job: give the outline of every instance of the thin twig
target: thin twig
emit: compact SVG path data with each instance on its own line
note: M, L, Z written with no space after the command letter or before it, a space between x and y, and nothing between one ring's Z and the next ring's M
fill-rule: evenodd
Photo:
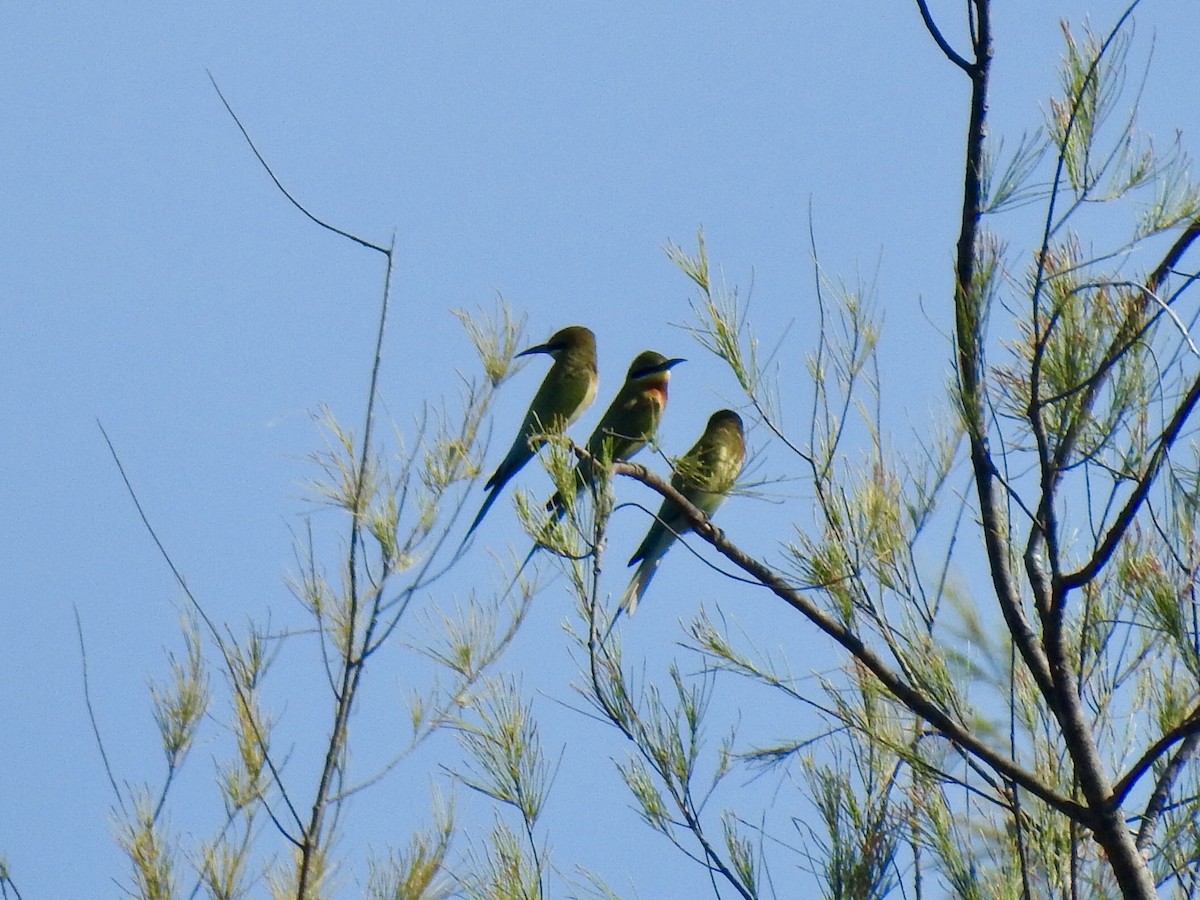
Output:
M12 900L22 900L22 895L9 873L7 867L0 862L0 900L9 900L10 895L9 891L10 887Z
M211 72L206 70L211 82L223 105L237 126L256 157L276 186L289 202L308 218L322 228L357 243L366 248L388 255L390 250L339 228L324 221L313 214L291 194L276 175L257 147L243 124L224 95Z
M128 493L143 524L179 586L208 629L223 658L231 683L238 695L239 701L249 709L250 703L238 679L237 672L220 632L191 590L154 529L126 472L114 445L101 422L96 421ZM276 785L297 826L303 829L303 823L287 792L279 772L268 750L267 744L254 718L250 716L250 724L254 731L254 738ZM276 818L268 806L268 813L283 836L298 848L303 846Z
M343 655L340 688L337 693L334 721L308 825L305 829L298 879L298 895L305 897L315 852L320 839L335 777L340 773L346 752L346 737L350 715L363 673L367 650L379 621L382 598L381 589L374 590L361 643L356 649L354 638L359 618L358 555L362 542L362 514L366 503L367 473L370 460L375 409L384 338L389 310L394 260L394 234L392 245L384 251L387 262L366 407L364 431L352 498L350 542L348 553L347 574L349 585L349 603L346 648ZM385 559L380 585L385 584L391 570L390 563Z
M73 609L76 625L79 644L85 704L97 746L99 750L107 777L123 813L127 814L123 796L116 782L99 729L90 693L87 655L79 612L77 605L73 605Z

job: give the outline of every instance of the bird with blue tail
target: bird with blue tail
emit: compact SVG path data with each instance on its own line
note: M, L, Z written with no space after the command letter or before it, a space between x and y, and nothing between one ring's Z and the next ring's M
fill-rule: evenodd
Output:
M598 386L595 337L592 331L582 326L570 326L557 332L546 342L522 351L518 357L540 354L549 354L555 361L534 397L513 443L504 459L485 485L488 496L472 522L460 546L461 552L505 486L534 456L539 436L562 435L594 401Z
M745 458L745 444L743 424L739 414L723 408L711 416L703 434L697 442L676 464L670 483L695 507L710 518L732 489L741 473ZM620 606L609 627L609 632L622 611L632 616L643 597L665 554L679 537L692 529L692 522L674 501L664 498L654 521L642 542L629 561L629 565L639 564L620 602Z

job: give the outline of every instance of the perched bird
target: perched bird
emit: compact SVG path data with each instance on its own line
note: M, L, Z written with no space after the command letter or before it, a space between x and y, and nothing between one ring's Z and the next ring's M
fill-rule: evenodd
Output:
M650 350L639 353L630 366L625 381L588 440L586 448L592 458L608 462L628 460L638 452L655 436L667 401L670 370L685 359L669 358ZM575 496L594 484L596 476L595 465L589 460L581 460L575 469ZM554 513L554 520L559 520L566 514L567 504L561 493L557 492L546 504L547 511ZM543 545L539 542L532 547L513 577L509 590L513 586L535 554Z
M694 446L678 462L670 483L693 505L711 517L735 483L743 467L745 452L743 425L740 415L724 408L711 415L703 434ZM665 498L654 521L641 544L630 560L629 565L640 564L622 598L618 612L634 613L664 555L677 538L691 529L691 523L676 504Z
M608 462L628 460L641 450L656 434L667 401L670 370L685 359L667 358L656 352L647 350L639 354L630 365L625 381L588 440L586 449L591 458ZM595 482L595 466L590 459L584 459L576 468L576 496ZM566 504L561 494L557 493L546 503L546 509L560 518L565 514Z
M592 331L582 326L570 326L557 332L546 342L522 351L518 357L544 353L554 357L554 363L532 400L518 433L507 455L484 486L490 492L463 539L464 546L508 482L535 454L534 440L537 435L556 435L564 432L594 400L598 385L595 338Z

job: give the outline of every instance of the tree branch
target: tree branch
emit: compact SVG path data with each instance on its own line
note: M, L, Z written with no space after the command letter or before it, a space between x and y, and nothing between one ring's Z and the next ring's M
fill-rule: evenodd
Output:
M968 71L973 85L968 126L961 221L957 244L954 294L957 365L961 403L993 588L1008 628L1022 658L1044 695L1051 696L1053 689L1049 665L1024 612L1009 561L1008 528L1001 511L995 485L997 470L989 449L984 415L985 397L983 349L983 302L976 285L976 254L982 206L983 143L986 131L987 96L992 52L989 3L985 0L975 0L979 12L975 36L975 62Z
M1142 820L1135 842L1138 849L1143 851L1150 846L1158 822L1164 809L1171 790L1187 762L1193 758L1200 747L1200 734L1194 729L1183 741L1182 745L1172 757L1156 784L1142 816Z
M916 0L921 15L926 28L935 42L950 62L957 66L970 76L974 75L975 67L955 51L946 40L934 21L928 8L926 0Z
M1155 296L1162 284L1171 273L1184 254L1200 235L1200 217L1191 222L1168 251L1152 273L1146 285L1146 290L1151 296Z
M97 424L133 503L143 524L179 586L207 628L223 659L232 684L240 702L249 710L252 706L239 680L235 666L220 632L189 587L152 525L128 476L113 444L101 422L97 419ZM303 829L303 823L286 789L280 773L273 760L266 741L253 716L249 720L254 733L255 741L274 782L296 825ZM304 846L277 819L264 799L264 805L280 833L297 848Z
M1076 571L1061 577L1060 588L1062 595L1091 581L1107 563L1141 507L1170 451L1200 398L1200 375L1192 383L1184 400L1160 436L1150 461L1125 505L1121 510L1099 546L1085 565Z
M1152 766L1154 762L1175 744L1182 740L1187 740L1200 735L1200 705L1180 723L1168 731L1146 750L1143 754L1116 783L1113 789L1113 803L1120 805L1136 784Z
M1057 156L1055 173L1052 181L1031 299L1033 326L1039 328L1041 298L1046 282L1046 267L1049 257L1051 240L1058 227L1054 220L1057 201L1062 189L1063 172L1066 167L1067 148L1078 119L1083 92L1074 97ZM1090 388L1064 435L1060 435L1053 457L1053 466L1048 458L1039 458L1043 469L1051 469L1053 478L1057 479L1064 463L1073 448L1083 421L1099 393L1103 379L1097 379ZM1037 334L1031 382L1029 416L1031 427L1039 437L1039 456L1043 457L1045 438L1041 417L1042 399L1039 394L1040 360L1048 334ZM1103 41L1084 78L1085 87L1095 79L1101 62L1118 34L1141 0L1133 0ZM1110 351L1104 356L1115 364L1120 355L1111 351L1126 342L1138 331L1144 307L1138 307L1130 313L1110 344ZM1157 284L1151 290L1156 291Z
M210 71L206 70L212 84L225 108L236 124L250 148L262 166L279 190L293 206L317 225L333 233L357 243L367 248L390 256L391 250L339 228L319 218L311 212L290 193L273 171L249 135L247 130L230 105Z
M86 708L96 743L100 753L104 769L122 812L127 814L123 795L116 782L97 722L92 702L89 684L88 665L87 655L82 626L77 604L73 608L80 651L84 696Z
M847 629L791 586L777 572L745 553L726 538L723 532L669 483L639 464L615 461L611 467L611 472L635 479L677 505L696 534L742 570L807 618L850 653L902 704L931 725L948 740L982 761L1009 780L1016 783L1072 819L1089 826L1093 817L1087 808L1058 792L985 743L895 672L853 632ZM587 452L576 447L577 455Z

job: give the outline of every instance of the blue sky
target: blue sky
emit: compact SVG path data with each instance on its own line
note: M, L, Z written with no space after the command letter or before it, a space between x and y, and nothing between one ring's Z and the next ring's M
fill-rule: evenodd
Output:
M498 293L527 317L530 343L572 322L591 325L600 340L601 397L579 430L586 435L638 350L690 358L676 372L661 441L668 454L686 450L713 409L739 400L735 380L682 331L692 290L661 251L669 239L689 248L703 225L714 264L751 299L751 318L768 345L789 326L790 416L802 423L808 398L800 355L810 346L813 300L808 224L810 209L824 268L835 279L871 285L884 320L884 392L903 448L910 428L925 429L949 374L950 264L957 223L967 83L927 38L913 4L863 1L366 4L351 13L312 3L29 5L9 8L0 35L0 249L0 415L4 423L0 494L0 845L26 898L115 896L125 873L110 833L111 797L84 709L73 607L84 625L97 715L118 779L156 782L161 770L145 680L164 673L164 649L177 650L180 595L135 514L95 424L102 419L175 561L218 619L296 621L300 613L286 591L293 533L313 511L304 486L321 439L312 416L324 404L353 429L361 416L383 268L379 257L311 226L275 192L221 106L204 71L210 69L281 179L318 216L379 242L397 238L396 302L386 344L381 398L400 430L410 430L420 401L448 395L474 360L451 308L490 307ZM563 758L545 824L558 866L588 865L628 897L692 896L707 879L639 823L609 761L628 752L597 725L571 710L573 670L559 624L570 611L561 585L547 589L508 661L536 697L547 747ZM665 565L629 631L630 648L660 667L683 619L715 602L766 644L786 648L801 671L831 663L826 643L755 590L714 580L699 562L676 553ZM1122 3L1020 1L997 5L991 133L1012 142L1040 124L1061 46L1059 18L1108 26ZM1146 0L1137 17L1132 82L1151 57L1138 123L1165 145L1180 128L1185 146L1196 146L1195 51L1200 35L1194 0ZM426 813L435 755L419 759L352 807L354 850L402 842ZM769 559L811 507L803 481L780 489L776 504L738 497L721 510L722 527L748 550ZM486 550L516 536L510 503L495 506L459 579L428 602L443 603L496 575ZM381 746L402 721L403 670L379 675L360 739ZM498 401L491 471L545 368L536 360L506 385ZM280 687L277 707L297 736L320 717L325 699ZM203 796L215 750L201 744L179 786L180 799ZM637 545L646 521L634 511L614 523L614 557ZM932 3L953 42L963 47L958 3ZM764 475L788 474L788 462L755 433ZM798 859L787 856L777 874L781 897L792 893ZM479 799L462 796L462 810L486 828L493 814ZM762 779L748 793L793 797L790 783ZM545 477L530 468L520 483L541 493ZM317 527L342 530L329 513L315 512ZM612 570L608 590L619 594L625 573ZM302 670L301 651L279 665Z

